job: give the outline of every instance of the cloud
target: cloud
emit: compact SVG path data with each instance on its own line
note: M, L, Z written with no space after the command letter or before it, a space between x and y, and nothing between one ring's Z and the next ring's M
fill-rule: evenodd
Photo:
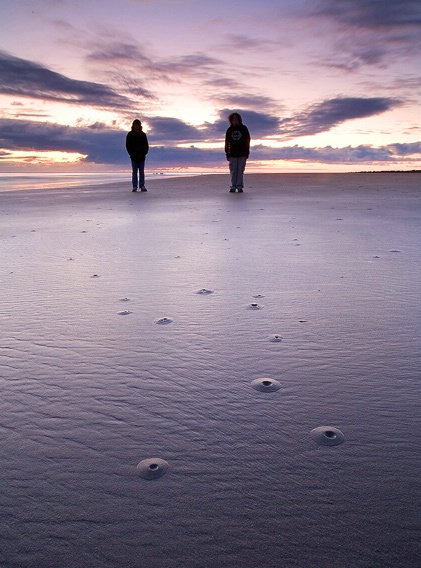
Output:
M5 119L0 119L0 148L4 151L11 151L15 150L36 152L47 151L76 152L86 156L85 162L99 164L122 165L129 166L129 160L125 146L125 141L127 132L113 129L97 123L90 126L72 127L55 124ZM215 163L224 158L223 141L221 136L221 150L214 151L191 148L179 148L174 146L174 142L180 142L181 133L192 135L197 139L203 138L195 128L174 119L159 118L151 119L152 133L148 137L151 144L161 144L153 149L148 160L157 166L168 164L172 166L189 166L192 159L194 163L206 164L213 153L215 154Z
M217 81L223 77L224 64L218 59L200 52L162 57L149 53L147 48L130 39L122 39L118 38L85 42L85 47L88 51L86 61L93 75L103 82L114 87L115 91L131 99L132 103L125 109L129 115L133 108L139 108L139 98L141 99L143 115L154 110L159 102L165 105L172 96L175 87L179 93L183 91L187 92L192 89L206 98L210 97L212 89L206 83L213 80ZM241 86L236 83L231 85L232 89L240 90ZM213 89L220 89L216 85Z
M355 72L366 65L384 69L393 65L398 65L403 69L405 62L411 69L413 65L413 58L418 57L421 25L421 3L417 0L315 0L312 11L307 15L317 28L323 19L323 25L326 29L326 37L330 34L332 41L329 52L321 59L315 59L314 64L343 70L349 72Z
M341 23L360 28L369 28L373 29L384 28L399 28L408 27L413 28L421 26L421 5L419 0L323 0L318 2L318 5L315 10L316 14L329 17L334 19Z
M37 152L48 151L76 152L87 156L84 162L113 166L129 166L129 160L125 148L125 140L126 132L110 129L98 123L89 127L67 127L55 124L39 123L6 119L0 119L0 153L3 161L10 158L14 150ZM287 147L275 148L263 145L252 146L251 159L256 162L267 160L276 161L282 166L282 161L290 161L326 164L370 164L374 163L393 164L398 162L412 164L412 159L419 160L421 153L421 142L404 144L392 144L382 147L375 147L368 145L360 145L356 147L334 148L329 146L321 148L307 148L296 145ZM165 144L152 146L147 159L148 169L199 167L205 169L224 165L225 159L222 138L221 147L210 149L198 148L194 146L180 148L171 144L171 139Z
M145 119L148 125L148 137L152 143L165 145L170 142L183 143L189 142L193 143L203 141L215 142L224 140L226 130L229 126L228 119L228 115L234 111L240 112L244 122L248 127L252 134L253 138L263 138L267 136L272 135L277 131L280 120L278 117L265 113L261 113L251 110L242 110L242 107L224 108L218 112L219 116L213 123L207 122L199 126L192 126L180 120L169 117L150 117Z
M0 147L9 150L32 151L50 151L75 152L88 155L88 160L97 163L121 163L127 154L125 148L125 133L120 131L108 129L97 124L90 127L71 127L45 122L44 123L6 119L0 119Z
M160 80L175 81L187 76L202 77L221 65L220 60L199 52L166 58L153 57L149 55L135 43L130 42L126 40L122 41L117 40L97 42L91 46L91 51L87 58L87 62L103 66L106 71L111 67L113 73L131 71L132 76L134 71L143 73L149 80Z
M388 146L392 152L401 156L407 156L411 155L420 154L421 156L421 142L417 142L413 143L401 144L403 143L392 144Z
M274 149L263 145L257 146L252 149L252 158L255 160L282 160L315 163L332 164L370 164L378 162L383 163L387 163L402 162L406 158L414 155L414 159L419 159L421 152L421 143L406 144L394 144L381 147L376 147L369 145L360 145L356 147L352 147L334 148L330 146L319 148L307 148L296 145L288 147Z
M206 122L200 132L204 135L207 140L216 140L224 138L226 130L229 126L228 117L232 112L237 112L241 115L244 124L250 129L251 137L255 139L262 138L273 135L277 132L280 122L280 118L272 114L258 112L251 110L245 109L241 106L237 107L233 106L229 108L220 109L218 119L212 123Z
M212 78L204 80L204 85L210 87L214 87L219 90L222 89L228 89L232 91L234 89L241 89L241 83L231 77L214 77Z
M74 80L53 71L39 64L16 57L4 51L0 51L0 72L1 76L0 93L8 95L26 97L70 104L85 105L102 108L126 108L129 102L126 98L120 95L106 85L92 82Z
M328 131L335 126L349 120L370 117L392 109L401 104L397 99L377 97L370 98L348 97L339 97L314 104L292 117L284 119L280 121L280 133L284 139L314 135L319 133Z
M198 128L187 124L181 120L169 117L153 117L146 120L149 126L148 137L151 142L161 143L176 142L196 141L203 140L204 137Z
M244 52L248 50L254 53L257 51L263 51L266 55L269 50L275 50L279 49L279 42L262 38L251 37L250 35L238 34L233 33L233 34L226 35L226 42L221 44L214 49L230 53L237 52L244 54Z
M211 97L212 102L219 105L222 104L226 107L232 107L238 109L246 109L257 112L263 116L262 110L266 110L272 114L276 111L281 111L282 105L277 101L272 98L263 95L247 94L236 94L231 90L228 89L224 79L219 82L212 82L212 86L218 86L219 89L218 94ZM225 92L220 89L227 89ZM241 87L237 90L241 92Z

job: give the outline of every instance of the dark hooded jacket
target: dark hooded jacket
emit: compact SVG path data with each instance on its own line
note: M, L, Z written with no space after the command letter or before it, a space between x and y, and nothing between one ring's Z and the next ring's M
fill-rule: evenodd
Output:
M226 132L225 143L225 151L227 158L232 157L249 157L250 149L250 135L248 129L244 124L241 123L237 126L230 125Z
M126 149L132 161L139 162L144 161L149 149L148 139L145 133L141 130L137 132L133 129L127 134L126 141Z

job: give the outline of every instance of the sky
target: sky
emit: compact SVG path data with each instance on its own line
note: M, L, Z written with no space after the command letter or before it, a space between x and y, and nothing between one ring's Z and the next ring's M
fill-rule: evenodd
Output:
M420 0L77 0L0 0L0 172L39 171L124 171L131 168L124 141L133 120L139 118L151 144L145 168L156 171L223 171L227 166L223 149L228 114L237 110L251 133L252 143L247 170L259 172L329 172L421 169L421 4Z

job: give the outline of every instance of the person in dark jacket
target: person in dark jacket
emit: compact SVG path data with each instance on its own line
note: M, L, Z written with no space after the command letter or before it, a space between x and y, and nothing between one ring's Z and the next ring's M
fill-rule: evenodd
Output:
M250 151L250 135L247 127L242 123L242 119L239 113L235 112L228 116L230 125L226 132L225 141L225 149L226 157L229 162L229 166L231 177L231 183L230 192L243 192L243 176L246 164Z
M126 141L126 148L131 160L132 168L132 191L137 193L138 187L138 180L140 190L143 192L147 191L145 184L145 176L144 171L145 163L145 159L149 149L148 139L145 133L143 132L140 120L135 119L132 124L131 131L127 134ZM138 172L139 173L139 181L138 179Z

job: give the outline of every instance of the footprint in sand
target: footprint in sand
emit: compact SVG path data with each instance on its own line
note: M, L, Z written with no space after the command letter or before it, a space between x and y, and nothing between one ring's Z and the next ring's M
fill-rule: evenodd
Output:
M313 439L317 444L325 446L335 446L343 443L345 440L344 434L338 429L334 427L330 426L321 426L311 430L310 434Z
M203 288L198 290L194 293L201 295L209 295L214 293L214 291L210 289Z
M281 385L278 381L271 378L259 378L255 379L251 382L251 386L256 390L263 392L274 392L280 389Z
M93 278L100 278L100 275L96 274L94 274L90 277Z
M173 322L173 319L169 317L163 317L158 319L157 320L156 318L155 323L161 325L165 325L169 324Z
M269 339L271 342L276 343L282 342L283 338L282 336L278 334L274 334L269 337Z
M140 477L147 480L152 480L157 479L163 476L169 468L169 464L166 460L159 458L149 458L141 461L137 466L137 470Z
M255 311L260 310L262 310L264 306L256 302L252 302L251 304L247 305L247 309Z
M128 310L124 310L119 312L118 311L118 315L128 315L132 313L132 311Z

